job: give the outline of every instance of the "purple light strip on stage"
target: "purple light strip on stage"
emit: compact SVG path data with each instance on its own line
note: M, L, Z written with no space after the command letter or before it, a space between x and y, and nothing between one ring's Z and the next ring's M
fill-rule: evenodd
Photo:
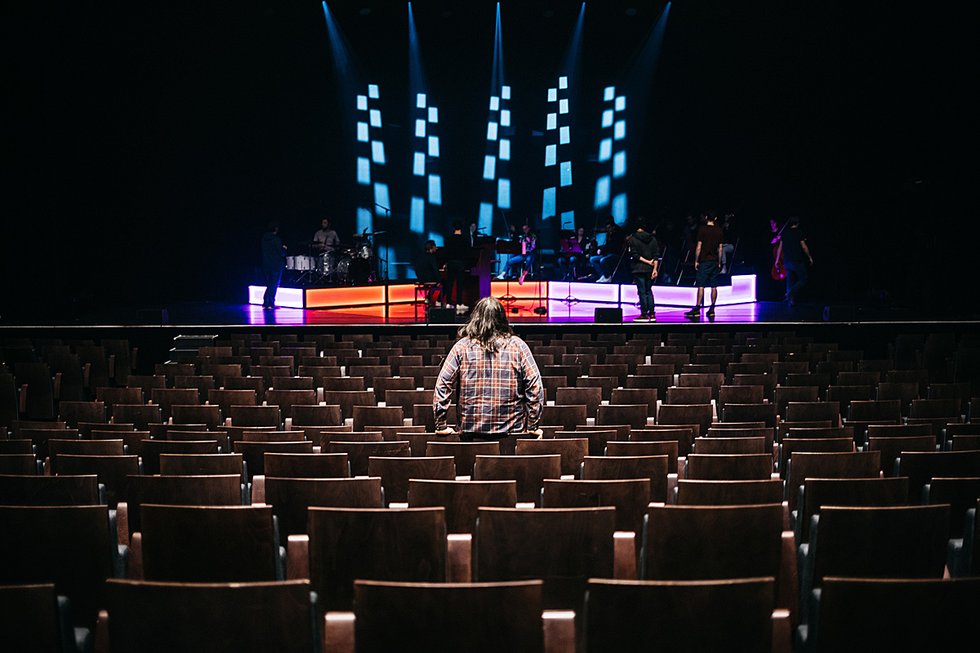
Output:
M290 308L304 308L304 289L280 287L276 291L275 305ZM261 306L266 288L265 286L254 286L250 285L248 288L249 304L257 305Z

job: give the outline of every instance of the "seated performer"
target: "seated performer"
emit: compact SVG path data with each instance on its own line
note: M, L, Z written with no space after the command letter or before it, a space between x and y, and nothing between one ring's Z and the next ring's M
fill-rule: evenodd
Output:
M434 306L435 298L440 289L442 279L436 254L437 248L434 240L427 240L423 251L416 258L413 264L418 282L425 285L427 306Z
M522 227L522 232L519 239L521 246L521 254L517 255L511 256L508 262L507 273L507 277L514 278L517 269L523 268L519 276L519 283L522 284L525 279L532 271L536 260L537 252L537 237L530 224L525 223Z
M562 272L562 280L575 281L578 277L579 269L590 251L591 240L583 227L579 227L575 233L563 232L566 236L561 238L558 259L559 268Z

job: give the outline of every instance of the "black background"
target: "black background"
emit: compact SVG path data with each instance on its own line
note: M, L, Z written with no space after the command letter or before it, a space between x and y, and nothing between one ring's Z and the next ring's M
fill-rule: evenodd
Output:
M243 0L233 3L7 3L3 11L5 191L3 201L3 317L67 316L93 307L198 300L244 301L242 288L253 277L259 235L270 218L281 221L287 242L307 241L323 215L332 215L342 236L353 230L356 196L349 106L341 95L319 1ZM904 4L873 0L851 3L690 1L673 4L650 101L639 116L630 106L630 209L676 225L689 213L710 208L737 212L744 253L768 273L767 219L801 215L817 262L811 298L826 301L887 301L944 315L975 314L968 297L974 272L976 155L977 19L971 3ZM474 218L480 198L495 2L413 2L429 89L440 98L444 208L433 228L442 231L452 217ZM514 214L540 212L543 97L564 59L580 2L502 2L505 67L515 94ZM591 209L591 162L601 86L624 79L665 4L611 1L587 5L573 137L576 154L576 194ZM350 78L381 83L390 160L409 171L406 3L346 0L330 3L357 65ZM407 210L404 181L394 177L392 195Z

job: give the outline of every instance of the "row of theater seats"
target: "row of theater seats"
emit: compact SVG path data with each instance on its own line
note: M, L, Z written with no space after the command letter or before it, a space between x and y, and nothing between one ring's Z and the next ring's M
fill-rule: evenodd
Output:
M62 423L13 421L1 456L17 457L22 475L0 474L0 509L18 537L1 556L5 597L24 610L9 614L21 627L43 612L50 621L31 630L57 640L57 608L69 599L82 643L102 610L102 650L198 649L208 646L223 650L334 650L391 650L395 646L441 650L606 650L674 645L703 650L790 650L794 636L797 650L839 650L867 642L944 649L964 633L977 606L976 518L980 465L968 400L957 403L957 413L918 423L910 416L858 425L842 403L791 401L771 419L735 421L729 407L778 403L764 388L762 402L722 401L723 383L707 402L671 404L687 374L681 366L665 388L610 388L645 391L622 404L564 377L545 409L546 439L467 444L434 436L423 422L428 402L390 406L376 395L359 409L360 422L324 389L323 404L230 404L215 423L174 424L174 407L208 405L172 403L167 421L160 403L133 404L161 416L139 425L116 420L118 404L64 404ZM275 417L275 423L245 427L247 407ZM820 356L816 342L784 345ZM931 370L929 380L964 382ZM898 612L904 629L886 627ZM372 349L361 339L356 350L358 357ZM232 347L262 348L251 339ZM228 612L262 617L235 620Z

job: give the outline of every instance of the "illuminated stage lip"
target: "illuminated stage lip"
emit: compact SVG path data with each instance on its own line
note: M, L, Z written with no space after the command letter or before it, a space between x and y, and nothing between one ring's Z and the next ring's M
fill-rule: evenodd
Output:
M621 306L627 311L637 305L638 297L635 286L631 284L605 284L553 281L527 282L523 284L494 281L491 285L491 294L499 298L512 297L517 300L540 300L547 303L550 311L561 311L562 307L577 304ZM326 309L411 303L416 301L415 284L393 284L389 286L363 286L328 288L299 288L279 287L275 300L276 306L287 308ZM756 275L737 275L731 277L731 286L718 286L718 306L756 302ZM697 287L653 286L656 306L690 307L696 303ZM261 305L266 286L248 286L249 304Z

